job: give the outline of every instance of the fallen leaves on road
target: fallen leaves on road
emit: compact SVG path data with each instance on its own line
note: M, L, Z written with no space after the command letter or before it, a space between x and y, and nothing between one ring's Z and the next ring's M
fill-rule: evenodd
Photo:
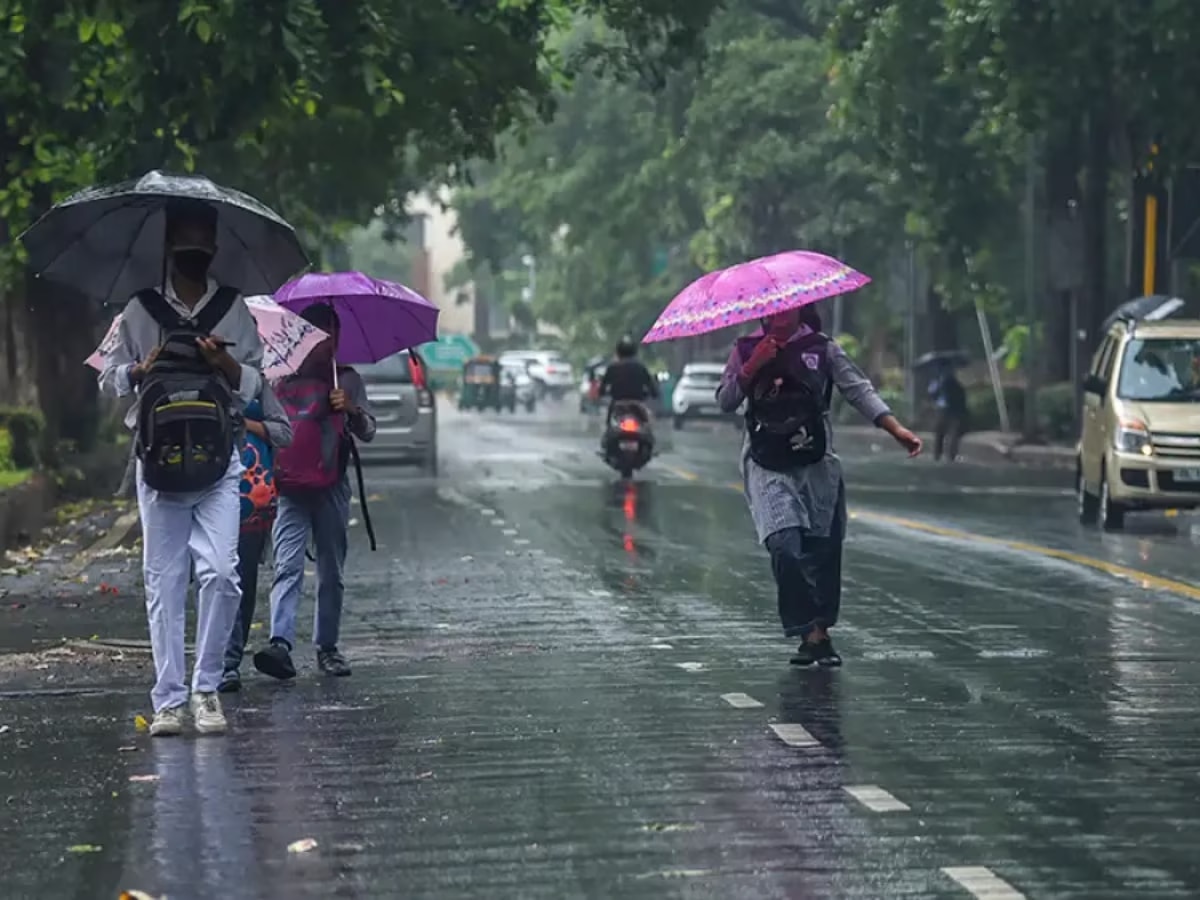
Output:
M130 744L129 746L121 746L117 748L117 752L126 753L137 752L139 748Z
M143 715L139 714L134 716L134 723L136 731L141 732L147 731L149 727L149 723Z
M9 725L0 726L0 735L7 733L11 730Z
M89 854L102 852L103 847L99 845L87 844L81 844L68 847L66 852L76 854Z
M121 893L118 900L166 900L166 898L157 898L147 893L136 890L128 890Z
M305 838L289 844L287 849L290 854L301 854L309 852L317 848L319 843L314 839L310 838Z
M133 783L151 783L159 781L159 775L149 774L144 774L142 775L133 775L129 777L129 781Z
M427 771L417 775L417 780L425 780L433 777L435 773L432 771Z

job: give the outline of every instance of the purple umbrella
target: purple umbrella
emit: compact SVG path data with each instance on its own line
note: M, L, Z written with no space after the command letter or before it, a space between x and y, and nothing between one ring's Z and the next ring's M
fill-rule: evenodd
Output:
M308 273L286 284L275 293L274 298L281 306L298 313L316 303L329 303L335 308L341 323L338 361L344 365L375 363L400 351L436 340L439 308L409 288L397 283L378 280L360 272Z

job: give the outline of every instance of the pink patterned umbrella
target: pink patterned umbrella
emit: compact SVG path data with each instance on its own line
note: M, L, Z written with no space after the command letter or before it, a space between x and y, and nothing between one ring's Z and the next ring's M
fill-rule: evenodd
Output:
M325 332L308 323L305 319L281 306L268 296L245 297L246 304L255 319L264 350L263 372L269 380L276 380L294 372L314 348L329 336ZM113 321L103 340L84 363L98 371L103 371L106 357L115 349L119 336L120 314Z
M806 306L824 299L858 289L870 282L870 278L834 258L810 251L791 251L740 264L702 276L682 291L667 307L642 341L648 343L698 335L757 320L781 312Z

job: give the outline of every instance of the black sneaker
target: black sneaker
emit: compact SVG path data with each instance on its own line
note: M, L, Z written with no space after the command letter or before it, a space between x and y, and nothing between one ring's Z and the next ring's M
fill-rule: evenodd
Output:
M253 660L256 669L262 673L280 680L287 680L296 677L296 670L291 658L289 648L286 642L281 640L273 640L269 646L255 654Z
M232 693L239 692L241 688L240 672L236 669L226 669L218 686L217 690L221 693Z
M790 665L805 667L813 665L819 662L824 643L812 643L806 641L800 645L796 653L790 660Z
M337 649L319 650L317 656L318 668L327 675L337 677L345 677L351 675L351 668L345 658Z
M842 664L842 659L840 655L834 647L830 638L826 637L817 646L819 649L819 655L817 661L818 665L825 667L840 667Z

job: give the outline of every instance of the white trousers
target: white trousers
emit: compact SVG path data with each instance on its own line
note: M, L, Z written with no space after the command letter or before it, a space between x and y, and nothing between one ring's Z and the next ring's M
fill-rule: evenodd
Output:
M243 470L239 453L234 455L222 480L203 492L174 495L157 491L146 486L139 462L137 474L137 495L142 524L144 548L143 573L150 636L157 677L151 696L155 712L187 703L189 694L186 684L185 630L187 601L193 568L197 584L197 623L192 691L215 692L223 673L223 655L242 596L237 570L240 515L239 481Z

